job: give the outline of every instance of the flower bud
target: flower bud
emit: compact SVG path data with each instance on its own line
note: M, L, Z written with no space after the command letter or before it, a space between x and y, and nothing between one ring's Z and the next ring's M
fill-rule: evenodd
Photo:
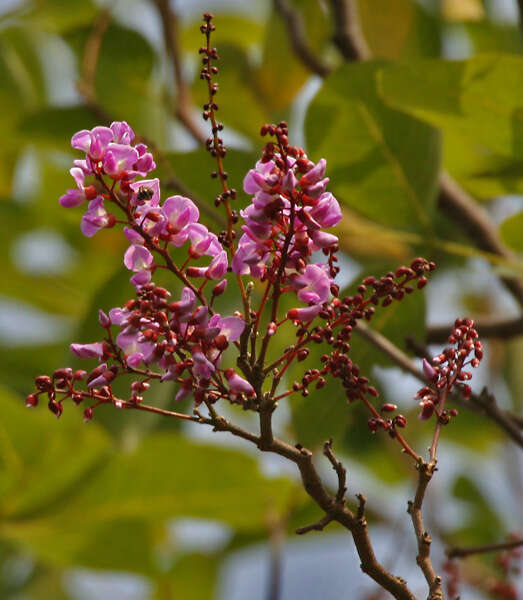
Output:
M106 329L110 327L111 325L111 321L109 317L103 310L99 309L98 316L98 321L101 327L105 328Z
M34 407L38 405L38 394L30 394L28 395L27 395L25 403L27 408L28 407Z
M393 412L397 409L397 405L396 405L392 403L384 403L381 408L381 412Z

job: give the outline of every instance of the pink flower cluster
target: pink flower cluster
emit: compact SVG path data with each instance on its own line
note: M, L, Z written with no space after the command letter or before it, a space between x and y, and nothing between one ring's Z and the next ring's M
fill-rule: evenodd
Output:
M155 268L154 258L151 250L159 241L179 247L190 241L189 254L190 259L197 259L204 255L212 257L209 267L190 267L187 273L188 277L198 277L217 280L225 275L228 265L227 254L215 235L199 222L199 210L190 199L178 195L167 198L161 205L160 196L160 183L158 179L144 179L136 181L137 177L144 177L157 166L144 143L133 146L134 132L126 122L113 122L110 127L96 127L91 130L83 130L74 135L71 142L72 147L84 151L86 158L74 161L74 166L70 171L77 185L77 189L71 189L59 199L63 207L75 207L88 200L88 209L82 218L81 226L83 234L90 237L102 228L113 227L117 218L106 209L105 203L110 200L124 210L128 219L128 226L124 228L124 233L131 244L124 256L124 265L135 274L130 279L135 286L143 286L151 280L151 274Z
M107 211L104 205L104 189L100 184L107 175L113 182L118 182L122 191L138 176L145 176L156 167L152 155L144 144L131 145L135 135L130 126L124 122L113 122L110 127L99 126L89 130L82 130L74 135L71 141L72 147L85 152L85 158L74 162L74 166L70 171L78 188L69 190L59 199L63 207L76 207L89 200L88 209L82 218L81 227L83 234L90 237L102 228L111 227L115 224L115 217Z
M116 358L121 361L121 366L133 371L144 365L147 369L156 364L161 370L161 381L173 380L181 384L175 400L180 400L195 392L197 403L202 401L203 393L208 393L214 387L216 393L235 401L242 393L250 397L255 390L232 369L219 370L223 351L228 347L229 343L237 341L245 327L244 320L236 316L224 317L216 313L210 316L207 307L198 305L196 296L190 288L184 288L178 301L170 302L170 292L149 282L138 291L138 299L127 302L124 307L111 309L108 316L100 310L99 323L110 333L107 341L88 344L71 344L71 351L80 358L98 358L101 362ZM119 367L108 367L107 362L103 362L87 376L87 388L99 388L110 384L123 369ZM110 325L119 326L119 331L113 343Z
M283 155L283 151L264 156L244 178L244 191L253 195L252 202L241 214L245 222L237 251L232 262L232 269L236 274L248 275L261 280L273 280L280 277L307 307L293 311L293 319L309 321L320 312L322 305L329 299L334 277L338 271L332 264L336 259L334 255L338 248L338 237L323 230L338 224L342 217L341 209L336 199L326 189L329 179L325 177L326 160L322 159L316 164L309 160L302 149L286 147L297 156ZM329 264L321 262L311 263L313 253L320 250L330 258ZM279 268L284 261L284 270Z

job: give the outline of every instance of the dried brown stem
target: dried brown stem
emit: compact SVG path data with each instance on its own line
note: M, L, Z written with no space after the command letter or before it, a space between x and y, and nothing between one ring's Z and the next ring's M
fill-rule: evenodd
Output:
M430 547L432 540L425 528L422 515L422 507L426 491L435 469L435 462L426 463L422 462L418 467L418 483L414 500L409 502L408 507L408 512L411 517L417 541L418 549L418 554L416 558L416 562L422 571L429 587L429 595L427 600L443 600L444 596L443 593L441 577L437 575L431 561L430 554Z
M178 17L174 11L170 7L169 0L153 0L161 19L165 49L171 61L173 70L173 77L176 85L177 93L177 101L175 109L175 115L182 124L192 136L199 144L205 143L205 136L201 131L191 113L192 104L190 90L183 76L183 69L179 39L179 24Z
M310 69L310 71L322 77L326 77L331 71L330 67L319 58L310 47L307 40L307 34L302 16L291 4L288 0L273 0L273 4L275 9L281 16L287 28L290 40L295 53L302 63Z
M482 339L490 338L503 339L509 339L523 334L523 316L511 319L503 320L483 320L477 321L475 326L479 334ZM432 326L427 329L426 342L432 344L446 343L449 333L453 328L451 324L442 326Z
M444 552L449 559L458 558L464 558L473 555L509 550L523 546L523 539L479 546L463 547L450 547Z

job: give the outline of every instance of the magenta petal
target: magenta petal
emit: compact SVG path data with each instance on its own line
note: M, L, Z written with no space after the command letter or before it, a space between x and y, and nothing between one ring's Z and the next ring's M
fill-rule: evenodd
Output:
M149 250L143 246L133 244L126 250L124 257L124 263L127 268L135 272L139 272L149 268L153 262L153 257Z
M101 359L104 353L103 348L103 344L99 342L88 344L80 344L74 343L70 345L70 350L77 356L82 359L97 358Z
M130 282L137 288L141 287L145 285L151 281L151 272L148 270L144 270L136 273L130 278Z
M232 317L225 317L220 319L219 324L220 330L220 334L225 336L229 341L233 342L237 340L241 335L245 327L245 323L242 318L230 316Z
M129 367L136 368L142 362L143 358L143 354L140 352L135 352L126 357L126 361Z
M82 130L73 135L71 141L71 145L73 148L81 150L87 153L89 150L91 142L91 132L87 130Z
M76 207L82 204L86 200L84 192L77 189L71 189L67 190L66 194L60 197L59 201L62 206L67 208Z

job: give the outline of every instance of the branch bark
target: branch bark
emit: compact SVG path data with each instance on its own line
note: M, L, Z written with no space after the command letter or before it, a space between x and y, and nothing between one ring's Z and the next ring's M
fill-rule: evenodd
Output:
M416 558L416 562L422 571L429 587L429 595L427 600L444 600L441 577L437 575L431 561L430 554L430 547L432 540L425 528L422 516L422 506L426 491L435 469L435 462L432 461L428 463L423 462L418 467L418 483L414 500L408 503L408 512L411 517L417 541L418 549L418 554Z
M518 257L503 244L497 232L497 228L485 210L447 174L443 173L441 178L438 202L440 209L459 225L464 230L480 249L496 254L508 260L516 261ZM523 282L519 279L501 277L502 281L519 303L523 307Z
M371 58L371 52L363 35L358 15L358 10L356 0L331 0L331 5L335 29L333 37L333 41L344 58L349 61L367 60Z
M476 321L476 328L482 339L488 338L509 339L523 334L523 316L511 319L503 320L496 319L481 321ZM449 333L454 328L450 323L449 325L428 327L427 331L426 340L427 344L435 344L446 343Z
M523 539L518 539L505 542L480 546L464 547L453 547L449 548L444 552L449 559L458 558L464 558L473 555L509 550L523 546Z
M331 71L330 67L317 57L310 47L307 41L307 35L301 14L292 7L288 0L273 0L274 9L279 13L286 24L292 46L296 54L304 65L308 67L310 71L322 77L326 77Z

